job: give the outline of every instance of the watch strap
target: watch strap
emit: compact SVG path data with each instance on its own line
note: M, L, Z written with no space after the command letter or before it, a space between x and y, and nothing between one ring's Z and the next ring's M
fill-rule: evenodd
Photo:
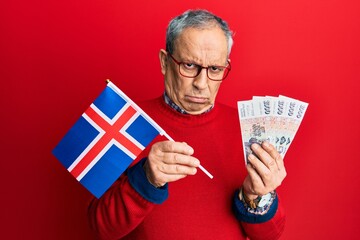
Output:
M244 202L252 209L256 209L258 206L261 207L265 206L269 201L270 203L271 197L271 193L269 193L263 196L259 196L255 199L249 199L244 193L242 187L240 190L240 200Z

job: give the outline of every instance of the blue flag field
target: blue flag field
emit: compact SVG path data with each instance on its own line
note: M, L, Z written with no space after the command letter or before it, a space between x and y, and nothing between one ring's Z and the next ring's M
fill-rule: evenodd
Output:
M86 188L99 199L103 194L127 168L132 162L156 136L164 134L163 130L127 96L110 81L104 90L83 114L54 149L53 153L69 172Z

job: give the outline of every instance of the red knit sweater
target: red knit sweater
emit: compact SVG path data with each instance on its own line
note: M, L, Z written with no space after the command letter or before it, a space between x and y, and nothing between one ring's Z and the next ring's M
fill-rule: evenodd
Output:
M146 157L148 149L137 159L127 173L122 175L116 183L99 199L94 199L89 208L89 216L90 224L100 239L152 239L156 240L167 239L212 239L221 240L244 239L248 236L252 239L277 239L283 231L285 218L279 201L274 208L275 215L269 220L263 223L258 223L257 217L253 216L249 224L238 220L235 216L234 211L241 215L241 211L232 208L234 200L235 191L240 187L247 173L245 169L238 115L236 109L217 103L210 112L200 115L189 115L178 113L166 104L162 97L140 104L141 108L151 117L176 141L185 142L195 149L194 156L200 160L202 166L206 168L215 178L211 179L199 170L195 176L190 176L175 182L169 183L164 189L157 189L148 184L139 162L141 158ZM161 137L154 140L161 141Z

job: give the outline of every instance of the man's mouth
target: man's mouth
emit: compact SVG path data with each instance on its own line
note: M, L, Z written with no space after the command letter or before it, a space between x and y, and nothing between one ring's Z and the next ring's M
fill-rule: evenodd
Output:
M208 98L204 97L195 96L191 96L187 95L186 98L189 101L194 103L198 103L202 104L206 102L207 102Z

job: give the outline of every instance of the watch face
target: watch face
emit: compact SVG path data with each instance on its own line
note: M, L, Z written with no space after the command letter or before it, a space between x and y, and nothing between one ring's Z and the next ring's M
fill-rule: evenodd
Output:
M261 198L258 204L258 207L262 207L264 206L270 201L271 197L271 193L269 193L265 195L261 197Z

